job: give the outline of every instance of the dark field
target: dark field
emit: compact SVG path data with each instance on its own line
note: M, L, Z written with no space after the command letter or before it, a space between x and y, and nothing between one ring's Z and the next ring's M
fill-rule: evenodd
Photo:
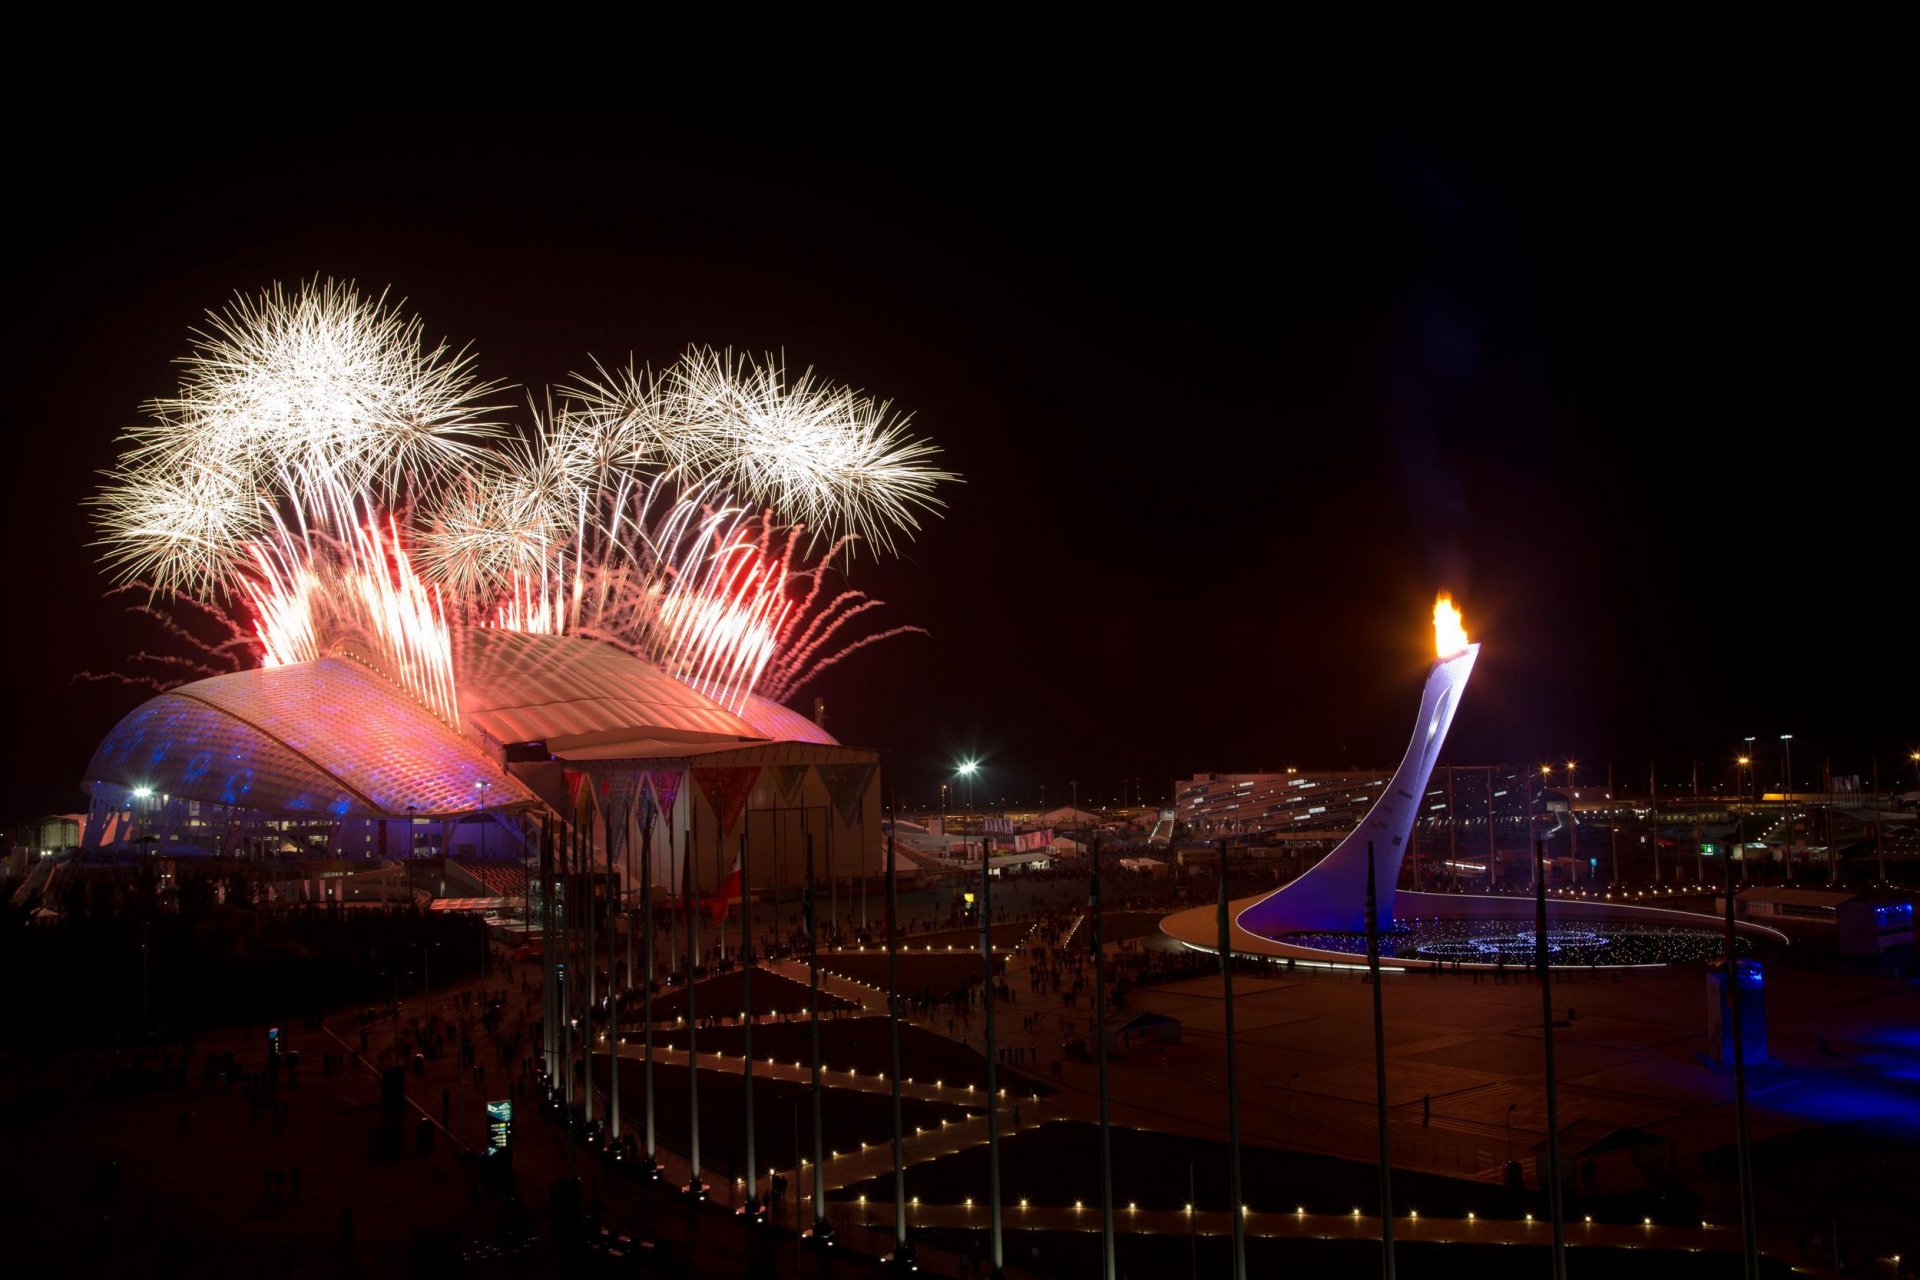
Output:
M1407 1276L1470 1277L1474 1280L1530 1280L1550 1273L1549 1253L1545 1248L1465 1243L1400 1242L1395 1246L1398 1272ZM1627 1273L1640 1280L1739 1280L1742 1260L1737 1252L1695 1253L1649 1249L1622 1250L1572 1247L1568 1252L1568 1273L1572 1280L1607 1280ZM1231 1274L1231 1242L1226 1236L1128 1234L1116 1223L1117 1274L1124 1280L1143 1278L1219 1277ZM1373 1242L1247 1237L1246 1248L1249 1273L1262 1276L1363 1277L1381 1273L1381 1244ZM1043 1277L1094 1277L1102 1271L1098 1212L1091 1212L1085 1232L1029 1232L1009 1229L1005 1235L1006 1264ZM945 1229L911 1232L915 1241L964 1255L976 1247L985 1259L988 1232ZM1786 1265L1762 1255L1761 1275L1769 1280L1794 1274Z
M777 1012L805 1013L809 1006L809 986L757 967L750 982L755 1015ZM744 1007L741 974L737 971L701 981L694 990L694 1008L699 1016L736 1017ZM687 1011L687 990L676 988L666 994L656 993L653 1003L653 1016L656 1023L671 1022ZM833 1010L855 1010L859 1005L831 994L823 989L819 998L823 1014ZM627 1008L637 1027L640 1014L640 1005L637 997Z

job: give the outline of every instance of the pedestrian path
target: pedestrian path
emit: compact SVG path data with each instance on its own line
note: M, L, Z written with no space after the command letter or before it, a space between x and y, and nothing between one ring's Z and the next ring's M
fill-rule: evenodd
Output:
M1568 1247L1654 1248L1698 1252L1740 1251L1742 1244L1739 1224L1696 1227L1571 1221L1565 1225ZM1395 1242L1460 1243L1551 1246L1552 1227L1545 1219L1441 1218L1407 1214L1394 1219ZM1244 1216L1245 1233L1254 1237L1336 1240L1381 1240L1380 1219L1366 1214L1319 1214L1279 1211L1248 1211ZM1116 1204L1115 1229L1125 1233L1214 1236L1231 1234L1232 1221L1225 1211L1151 1210ZM1006 1230L1065 1231L1100 1231L1102 1224L1099 1205L1091 1203L1076 1207L1003 1205L1002 1218ZM991 1210L984 1200L962 1205L908 1202L907 1219L912 1227L987 1229ZM858 1200L861 1221L870 1227L890 1229L894 1220L891 1197Z
M971 1086L948 1085L943 1082L908 1079L901 1080L901 1096L980 1110L986 1106L985 1091ZM861 1073L850 1070L835 1070L823 1062L821 1077L823 1087L890 1095L891 1086L885 1073ZM811 1064L804 1060L775 1060L756 1055L753 1068L754 1077L810 1084L812 1079ZM743 1075L745 1064L743 1055L711 1053L703 1050L698 1054L701 1068ZM658 1063L685 1066L689 1062L686 1048L656 1038L653 1059ZM645 1047L622 1036L621 1057L628 1062L644 1060ZM1017 1101L1025 1107L1029 1100L1002 1087L1003 1107ZM605 1054L603 1037L595 1052Z
M915 1164L984 1144L987 1140L984 1092L965 1087L902 1080L901 1096L965 1107L973 1113L968 1119L922 1129L902 1138L905 1163ZM892 1171L891 1144L883 1142L831 1158L827 1163L829 1190ZM1004 1136L1062 1117L1053 1108L1031 1098L1007 1097L1003 1089L999 1132ZM822 1086L890 1096L891 1087L884 1075L862 1075L849 1071L832 1072L822 1069ZM804 1063L755 1061L754 1076L810 1086L811 1066ZM699 1054L701 1068L744 1075L744 1061L739 1055ZM686 1050L655 1044L655 1063L683 1067L689 1064ZM623 1044L621 1057L628 1062L644 1060L643 1048ZM630 1086L623 1089L623 1112L638 1102L637 1092ZM1017 1127L1013 1112L1017 1105L1021 1113Z

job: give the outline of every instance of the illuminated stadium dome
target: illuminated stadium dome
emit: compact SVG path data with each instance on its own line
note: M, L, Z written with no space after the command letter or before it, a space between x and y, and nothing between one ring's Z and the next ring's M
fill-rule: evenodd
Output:
M235 298L194 334L177 394L150 399L93 505L105 561L169 632L168 652L132 654L155 672L88 673L164 685L186 668L209 677L163 691L123 718L97 749L84 777L92 797L82 847L152 853L347 858L524 856L539 824L629 872L636 849L653 851L657 882L672 883L676 852L729 867L733 849L766 840L771 856L752 860L754 883L793 883L813 842L826 879L875 869L879 826L876 753L841 747L815 723L780 704L841 659L915 626L868 630L865 616L882 602L843 582L858 549L889 552L943 504L936 490L955 480L889 401L766 356L692 347L666 367L600 364L529 402L524 420L504 418L469 349L428 341L420 321L382 295L321 278ZM209 643L177 617L229 633ZM245 652L259 668L218 674Z
M737 807L733 830L785 851L802 849L809 832L838 860L833 874L859 874L878 867L877 753L842 746L816 722L760 695L747 695L738 714L640 659L607 644L568 636L458 626L451 634L457 730L343 644L317 660L229 673L186 684L153 697L123 717L96 749L84 778L92 796L84 846L134 848L153 853L393 858L409 852L519 858L531 852L532 818L544 809L572 817L592 807L604 849L608 823L634 822L616 846L637 849L641 814L660 810L651 833L658 883L675 883L673 851L691 825L703 854L716 850L722 808ZM651 779L651 804L616 818L603 801L619 779ZM755 883L797 882L800 858L762 858L753 865ZM743 800L716 793L715 779L746 787Z

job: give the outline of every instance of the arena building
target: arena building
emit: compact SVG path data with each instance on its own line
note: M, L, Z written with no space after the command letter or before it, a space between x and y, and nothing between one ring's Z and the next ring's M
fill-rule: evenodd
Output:
M100 743L84 776L91 798L81 848L158 855L394 860L414 855L514 859L532 857L541 814L555 814L594 834L596 850L613 849L622 873L638 881L640 851L650 852L655 885L677 887L688 847L701 859L696 885L715 886L748 840L750 878L756 887L800 883L807 837L815 841L817 881L878 874L883 865L877 752L843 746L814 721L751 693L734 710L617 647L579 637L457 626L450 633L454 717L437 716L348 640L317 660L217 675L163 692L128 713Z

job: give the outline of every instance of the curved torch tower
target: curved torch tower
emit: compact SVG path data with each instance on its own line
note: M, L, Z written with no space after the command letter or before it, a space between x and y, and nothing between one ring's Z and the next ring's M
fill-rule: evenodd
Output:
M1377 924L1384 931L1391 926L1396 881L1426 787L1480 649L1467 641L1459 613L1444 594L1434 605L1437 657L1427 676L1413 738L1401 763L1360 825L1311 870L1244 909L1238 919L1242 929L1263 937L1296 931L1364 933L1369 842L1373 847L1378 881Z

